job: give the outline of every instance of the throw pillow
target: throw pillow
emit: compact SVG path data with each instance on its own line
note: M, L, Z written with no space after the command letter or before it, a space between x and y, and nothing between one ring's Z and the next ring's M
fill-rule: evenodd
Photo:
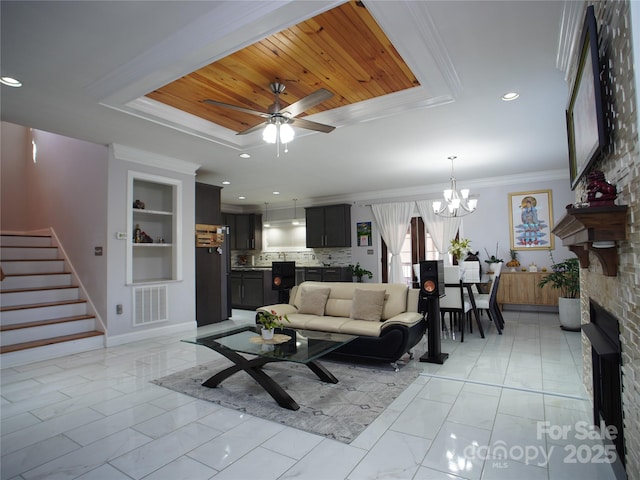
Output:
M301 292L301 303L297 313L300 313L324 316L325 306L331 290L330 288L325 288L319 287L317 288L304 288Z
M385 295L385 290L372 290L356 289L353 296L352 305L351 318L360 320L375 321L380 321L384 305Z

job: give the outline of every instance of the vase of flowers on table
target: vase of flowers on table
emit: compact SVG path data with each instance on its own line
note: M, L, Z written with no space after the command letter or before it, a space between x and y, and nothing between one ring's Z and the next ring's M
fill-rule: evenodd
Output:
M273 339L274 333L275 328L284 328L284 321L289 322L287 315L278 315L274 310L268 311L270 312L262 311L258 312L257 321L262 327L261 332L262 338L265 340L269 340Z

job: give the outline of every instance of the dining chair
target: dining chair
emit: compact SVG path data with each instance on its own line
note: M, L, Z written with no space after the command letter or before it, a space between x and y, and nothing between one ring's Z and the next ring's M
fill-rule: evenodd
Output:
M481 311L486 310L491 321L493 321L499 334L502 334L502 330L504 329L504 319L497 303L497 294L499 286L500 276L500 270L498 267L491 285L489 294L481 294L475 295L475 299L476 307Z
M454 326L457 325L461 333L461 342L464 342L464 334L466 322L471 320L472 303L465 297L463 283L460 277L460 269L457 267L444 267L445 295L439 299L441 317L443 322L446 313L449 313L450 325L452 336L455 340L455 330Z
M480 261L460 261L459 264L460 271L462 272L462 278L463 282L468 283L479 283L481 279L480 265Z

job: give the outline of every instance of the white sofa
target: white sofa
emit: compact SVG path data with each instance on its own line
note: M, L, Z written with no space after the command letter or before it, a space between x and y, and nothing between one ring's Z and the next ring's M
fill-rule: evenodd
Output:
M346 356L354 356L377 360L395 362L420 341L426 330L426 321L418 311L419 291L400 284L333 282L315 282L307 281L292 289L289 303L263 306L256 311L273 311L280 315L286 314L290 322L284 326L293 328L355 335L359 337L337 350L336 354Z

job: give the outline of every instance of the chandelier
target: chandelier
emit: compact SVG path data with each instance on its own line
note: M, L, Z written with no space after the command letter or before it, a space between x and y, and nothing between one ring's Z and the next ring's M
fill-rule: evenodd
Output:
M451 156L447 158L451 161L451 167L450 188L444 190L443 194L445 202L439 201L434 201L432 205L435 214L442 217L461 217L474 212L477 206L477 199L469 199L470 189L457 190L456 185L456 180L454 176L453 161L457 156Z

